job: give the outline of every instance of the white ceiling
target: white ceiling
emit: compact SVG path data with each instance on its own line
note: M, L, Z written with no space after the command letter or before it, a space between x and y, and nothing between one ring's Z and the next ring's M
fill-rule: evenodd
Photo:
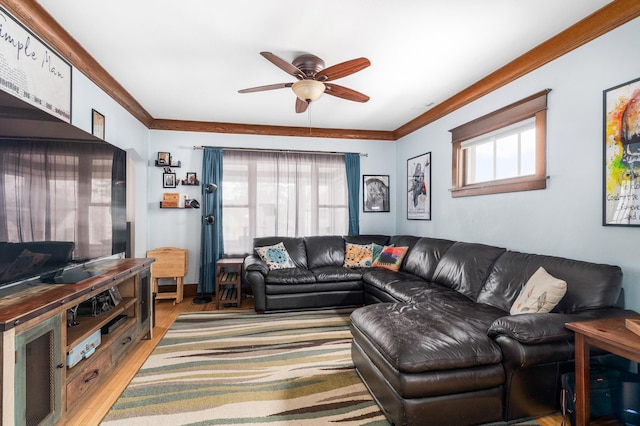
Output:
M223 1L201 0L37 0L154 118L232 123L392 131L604 6L611 0L325 0L321 2L304 2L289 0L241 0ZM260 51L269 51L290 62L299 54L311 53L323 59L327 67L356 57L367 57L372 66L335 82L370 96L369 103L359 103L324 95L303 114L294 113L295 96L290 89L244 94L237 93L239 89L275 83L295 82L294 78L259 55Z

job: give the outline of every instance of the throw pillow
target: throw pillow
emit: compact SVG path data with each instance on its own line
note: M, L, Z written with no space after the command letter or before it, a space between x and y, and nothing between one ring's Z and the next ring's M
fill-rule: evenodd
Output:
M363 268L367 268L371 267L373 260L373 244L359 245L361 244L346 243L344 265L345 267L354 268L358 267Z
M551 275L541 266L529 279L517 297L510 310L511 315L530 313L549 313L558 304L566 292L567 286L566 282Z
M28 249L24 249L8 268L2 273L2 281L8 281L17 278L29 271L36 269L45 263L51 256L51 254L37 253L32 252Z
M295 265L284 245L282 241L279 243L271 246L257 247L255 250L259 256L267 265L270 270L280 269L295 268Z
M374 261L372 265L374 267L379 267L389 269L393 271L398 271L402 263L404 257L408 251L408 247L403 247L385 246L380 254Z
M373 260L377 259L380 255L385 246L375 243L373 243Z

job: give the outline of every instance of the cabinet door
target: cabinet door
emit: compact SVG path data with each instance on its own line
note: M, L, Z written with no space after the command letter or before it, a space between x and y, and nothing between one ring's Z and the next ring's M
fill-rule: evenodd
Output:
M56 423L62 414L62 397L61 393L64 368L61 337L61 314L58 314L21 333L16 335L15 395L15 425L52 425Z

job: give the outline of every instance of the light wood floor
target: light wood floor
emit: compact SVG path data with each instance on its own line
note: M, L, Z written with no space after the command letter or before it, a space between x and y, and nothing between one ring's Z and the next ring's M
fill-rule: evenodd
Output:
M118 366L118 371L109 379L108 386L103 386L87 398L85 402L65 424L69 425L86 426L98 425L103 418L161 339L179 314L185 312L214 311L216 306L212 303L206 304L192 304L192 297L186 297L181 304L174 304L169 300L160 300L156 302L156 322L153 333L153 338L149 340L143 340L126 359L123 363ZM559 415L549 416L536 420L543 426L559 426L562 422L562 417ZM619 421L597 421L591 425L608 426L621 425ZM240 309L253 309L253 299L245 298L242 302ZM224 308L224 310L231 310L239 308Z

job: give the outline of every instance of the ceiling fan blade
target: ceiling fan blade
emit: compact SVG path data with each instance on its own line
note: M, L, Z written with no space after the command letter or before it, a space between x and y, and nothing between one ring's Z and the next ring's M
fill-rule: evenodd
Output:
M261 86L250 88L239 90L237 91L240 93L248 93L264 91L277 89L290 87L294 84L292 83L281 83L277 84L274 84Z
M335 80L349 75L359 71L371 65L369 60L365 58L358 58L331 66L320 71L314 77L316 80L323 81Z
M326 88L324 93L334 96L353 101L360 102L366 102L370 99L369 96L363 94L354 90L341 86L331 83L325 83Z
M304 79L305 77L304 73L297 67L274 54L270 52L260 52L261 55L284 71L293 76L299 79Z
M301 100L301 99L296 97L296 102L295 107L296 113L302 113L306 111L308 106L308 103L305 101Z

